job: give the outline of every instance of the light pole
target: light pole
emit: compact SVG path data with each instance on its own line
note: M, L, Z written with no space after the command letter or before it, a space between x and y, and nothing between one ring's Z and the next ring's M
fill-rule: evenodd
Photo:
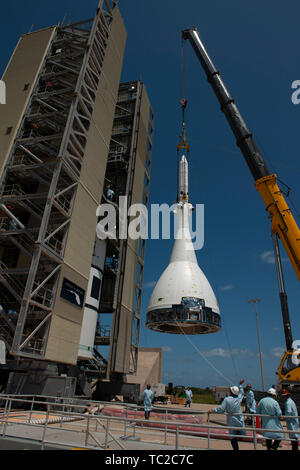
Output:
M258 341L259 348L260 362L261 371L262 387L263 391L265 391L264 379L263 372L262 354L261 349L260 337L259 333L258 316L256 304L257 302L261 302L260 301L259 297L258 299L252 299L248 300L248 303L254 303L254 305L256 316L256 322Z

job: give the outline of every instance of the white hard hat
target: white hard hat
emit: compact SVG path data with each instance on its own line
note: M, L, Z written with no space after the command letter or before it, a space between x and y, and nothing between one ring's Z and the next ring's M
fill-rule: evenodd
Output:
M274 388L270 388L267 393L271 395L277 396L276 395L277 393L275 389Z
M231 388L230 386L230 390L232 394L237 395L239 394L239 388L236 386L232 386Z

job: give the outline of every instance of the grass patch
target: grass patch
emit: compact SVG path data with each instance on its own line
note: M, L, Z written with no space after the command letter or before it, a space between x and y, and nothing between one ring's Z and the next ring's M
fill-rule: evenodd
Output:
M192 403L211 404L217 404L217 403L211 389L207 387L208 388L203 388L191 387L191 388L193 395L192 399ZM175 387L176 392L176 396L184 396L182 392L182 388L177 388Z

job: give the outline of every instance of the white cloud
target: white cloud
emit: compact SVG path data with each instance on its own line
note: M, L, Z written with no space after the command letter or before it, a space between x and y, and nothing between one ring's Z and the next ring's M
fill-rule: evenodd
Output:
M173 351L172 347L168 346L163 346L162 348L163 352L172 352Z
M285 350L284 348L280 347L275 347L271 349L271 355L275 357L281 357L283 354Z
M275 264L275 260L274 253L273 251L263 251L259 256L262 262L266 264ZM288 261L288 258L286 257L282 257L281 255L281 261L284 263Z
M226 285L222 287L219 289L222 291L228 291L233 289L235 287L232 285Z
M208 351L204 351L203 354L206 356L225 357L230 357L234 355L237 356L248 356L253 355L253 352L247 349L232 349L234 350L219 348L215 348Z
M260 254L260 258L262 261L263 262L267 264L275 264L275 262L274 253L271 251L266 251Z

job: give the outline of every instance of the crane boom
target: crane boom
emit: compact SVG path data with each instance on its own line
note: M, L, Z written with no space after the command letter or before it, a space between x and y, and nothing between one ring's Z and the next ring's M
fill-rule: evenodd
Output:
M279 236L288 255L299 281L300 281L300 231L288 206L277 184L277 178L276 174L271 174L260 152L257 147L252 134L248 129L234 101L225 86L219 73L208 54L195 27L182 32L183 39L188 39L192 46L206 74L208 81L212 87L228 122L236 138L237 145L241 150L243 155L255 181L255 186L261 195L272 222L271 233Z

